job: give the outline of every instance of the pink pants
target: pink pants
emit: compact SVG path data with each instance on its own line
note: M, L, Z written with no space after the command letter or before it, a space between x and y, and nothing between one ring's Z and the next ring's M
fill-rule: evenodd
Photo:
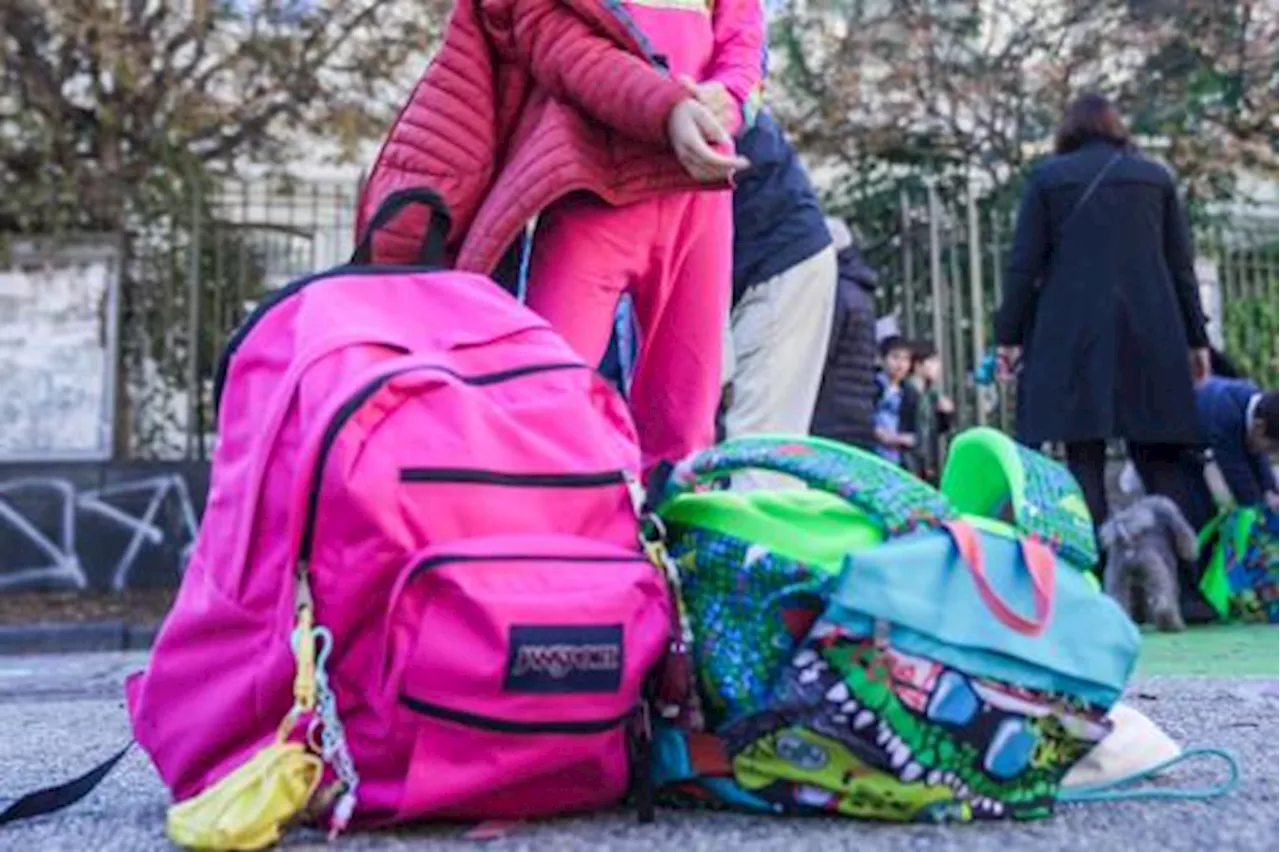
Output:
M640 331L640 346L631 393L631 406L639 434L645 473L661 460L678 461L690 453L707 448L715 441L714 424L721 391L721 354L723 329L731 290L732 212L730 191L671 194L624 207L610 207L594 197L580 194L558 202L541 215L531 261L527 300L589 364L599 364L609 343L616 308L623 293L630 291Z

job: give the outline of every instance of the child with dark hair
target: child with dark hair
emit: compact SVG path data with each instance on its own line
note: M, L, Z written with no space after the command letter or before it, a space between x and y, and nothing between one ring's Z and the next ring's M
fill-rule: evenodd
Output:
M1271 458L1276 454L1278 440L1276 391L1263 392L1251 381L1244 379L1229 379L1213 376L1197 389L1197 411L1203 436L1234 500L1239 505L1267 505L1274 509L1277 505L1277 479Z
M918 342L913 347L911 373L909 382L916 392L916 404L908 422L913 423L917 446L911 455L913 472L926 481L936 484L939 479L943 457L942 450L943 437L951 430L954 402L943 392L941 358L935 347L929 342Z
M917 445L912 412L918 404L915 391L907 381L912 362L912 346L900 336L890 336L880 343L881 369L877 377L878 396L875 417L876 452L882 457L897 464L904 464L903 452L914 449Z

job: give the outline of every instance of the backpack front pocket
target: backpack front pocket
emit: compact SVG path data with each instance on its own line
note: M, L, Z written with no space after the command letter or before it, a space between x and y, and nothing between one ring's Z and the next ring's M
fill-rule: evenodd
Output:
M497 816L530 817L604 806L621 800L629 783L628 738L638 717L644 680L667 646L671 620L665 585L659 573L638 553L571 536L516 536L475 539L422 551L402 576L392 605L386 689L395 690L397 741L413 748L398 818Z

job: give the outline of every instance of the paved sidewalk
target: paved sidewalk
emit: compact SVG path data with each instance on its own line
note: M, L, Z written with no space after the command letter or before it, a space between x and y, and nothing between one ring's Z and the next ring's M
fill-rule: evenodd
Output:
M1241 761L1241 786L1232 796L1212 802L1156 801L1068 807L1054 820L1027 824L956 827L879 826L827 819L789 820L726 814L660 812L656 826L639 827L625 812L518 827L511 835L483 845L488 850L556 850L722 852L835 849L1006 852L1013 850L1158 850L1274 850L1280 826L1276 794L1280 784L1276 676L1209 677L1157 676L1136 681L1127 698L1185 743L1234 748ZM0 799L83 772L127 741L129 733L120 690L125 676L144 662L144 654L118 653L0 658L0 727L9 734L0 739ZM63 813L0 830L0 850L143 852L171 849L163 835L165 791L143 755L135 751L88 800ZM352 850L475 849L478 842L463 838L464 828L444 826L348 836L335 848ZM1217 772L1194 766L1180 771L1170 781L1192 786L1206 784ZM292 832L285 849L326 849L316 832ZM1274 654L1276 632L1263 629L1242 640L1252 650L1259 641Z

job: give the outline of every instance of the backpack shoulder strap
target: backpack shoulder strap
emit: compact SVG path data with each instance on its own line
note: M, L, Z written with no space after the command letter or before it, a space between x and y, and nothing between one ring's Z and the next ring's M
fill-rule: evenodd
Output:
M132 741L116 753L95 767L78 777L62 784L41 789L25 794L0 811L0 826L10 823L56 812L75 804L90 794L105 778L128 752L133 745Z

